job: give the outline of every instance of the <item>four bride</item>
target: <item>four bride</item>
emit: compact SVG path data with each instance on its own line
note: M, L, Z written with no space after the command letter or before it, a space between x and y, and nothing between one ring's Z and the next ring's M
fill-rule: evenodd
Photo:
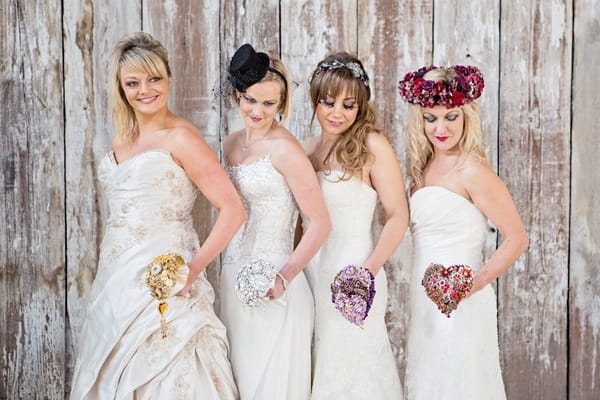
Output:
M171 78L166 49L149 34L140 32L124 36L112 52L109 88L113 121L117 133L111 151L99 165L99 177L107 196L110 211L102 244L97 275L88 299L88 314L81 332L71 398L78 399L400 399L506 398L499 362L494 291L489 284L511 266L527 246L527 236L508 191L486 161L476 100L483 90L483 76L475 66L427 67L405 75L398 90L411 108L408 160L409 200L395 151L378 126L371 104L371 82L360 60L345 52L333 53L318 63L310 78L311 106L320 134L301 143L282 125L290 113L292 83L282 62L245 44L235 51L227 70L231 100L238 106L244 127L226 136L223 168L192 123L172 113L167 104ZM413 237L416 257L410 291L406 381L403 393L386 328L387 280L383 265L400 243L409 224ZM218 209L218 216L207 238L200 242L192 226L191 210L198 190ZM214 292L206 278L204 268L224 249L223 267L216 292L220 309L213 311ZM487 261L481 256L488 219L499 229L504 241ZM382 218L376 215L377 204L381 204Z

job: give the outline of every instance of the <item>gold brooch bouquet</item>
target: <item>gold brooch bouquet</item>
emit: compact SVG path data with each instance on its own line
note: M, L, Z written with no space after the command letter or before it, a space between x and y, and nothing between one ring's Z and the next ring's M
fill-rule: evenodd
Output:
M182 256L176 253L167 253L155 257L152 261L146 268L145 281L152 297L159 301L158 310L160 314L162 339L167 337L168 326L164 315L167 310L168 306L166 299L169 297L175 285L179 283L182 288L185 283L189 270Z

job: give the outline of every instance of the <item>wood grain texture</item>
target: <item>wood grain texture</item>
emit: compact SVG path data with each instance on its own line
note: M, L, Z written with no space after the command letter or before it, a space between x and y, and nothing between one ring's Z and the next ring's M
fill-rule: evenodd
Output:
M406 180L406 152L407 140L404 129L408 108L397 92L398 81L409 71L431 62L432 50L431 46L432 2L428 1L417 4L409 1L387 0L368 1L360 0L358 4L358 55L369 75L372 98L372 105L376 113L378 122L394 146ZM388 279L388 308L386 319L390 340L395 354L400 377L404 382L408 323L409 286L412 264L412 242L408 228L404 239L398 249L384 266Z
M499 74L500 40L500 13L499 2L492 0L471 0L463 2L459 8L454 4L441 0L437 0L435 4L434 29L434 50L433 63L438 66L465 65L475 65L484 73L485 85L484 93L478 101L481 107L482 125L484 137L490 164L497 169L498 127L498 117L499 113L498 100L499 80L494 78Z
M64 53L65 75L65 149L66 220L67 236L67 296L68 312L66 368L68 375L66 383L69 387L75 360L80 329L85 317L85 297L95 277L106 211L106 205L97 176L97 169L100 161L110 149L114 133L107 104L107 72L108 58L117 41L126 33L140 30L141 24L139 4L118 2L114 0L88 2L70 1L64 7Z
M510 189L531 238L530 249L499 282L499 333L504 376L509 399L595 399L600 389L600 288L598 267L600 235L598 203L600 182L595 173L600 148L593 136L599 123L597 111L597 66L600 62L600 7L595 0L556 0L519 4L489 0L456 5L436 0L368 0L294 2L287 0L241 0L210 2L155 0L124 3L113 0L29 2L10 0L0 5L0 95L4 100L0 113L1 172L0 177L0 288L5 294L0 302L0 340L3 350L0 372L0 399L62 398L69 389L77 334L85 312L83 300L94 277L105 212L97 177L97 164L109 148L113 133L107 108L106 61L117 40L125 33L143 29L155 35L168 47L174 76L170 104L174 111L195 123L218 154L228 131L241 127L238 112L220 97L228 60L239 45L248 41L261 51L280 56L289 69L295 91L290 130L301 139L318 133L318 124L310 125L312 111L308 96L308 78L319 60L332 51L345 50L358 54L371 78L374 104L380 123L392 140L401 163L405 163L405 105L396 93L397 82L406 72L427 64L473 63L483 68L487 85L481 100L485 140L490 148L490 160ZM409 234L386 266L390 288L388 327L402 376L407 322L407 286L411 263ZM215 216L211 206L201 198L196 209L197 226L201 239L207 235ZM217 286L219 261L208 269L211 281Z
M343 50L356 54L357 50L357 0L349 0L341 2L335 2L324 0L317 0L309 2L299 2L291 0L281 0L281 26L286 28L281 30L281 51L282 59L288 68L293 84L293 105L292 114L287 126L300 140L320 133L316 120L311 128L312 108L309 96L309 79L318 62L330 53Z
M65 361L65 284L64 162L63 96L60 1L44 2L11 2L0 7L0 44L3 56L0 66L0 93L3 103L0 109L0 145L2 153L2 172L0 180L0 226L0 288L2 292L0 303L0 341L2 349L2 366L0 374L0 399L33 399L41 393L49 398L60 398L64 397Z
M600 219L598 208L600 201L600 177L597 172L600 146L596 133L600 124L600 113L590 110L590 104L597 108L599 83L598 68L600 49L600 2L592 0L575 1L574 18L574 46L572 113L571 201L569 291L569 399L596 399L600 390L600 270L597 265L600 258Z
M572 5L570 1L553 0L546 2L514 7L502 2L501 26L509 28L501 30L499 173L511 192L530 237L529 251L517 261L510 271L499 280L499 318L501 355L507 395L511 399L562 399L567 397L567 299L568 279L569 151L571 59L571 45L570 41Z
M169 106L173 112L191 121L200 131L203 137L216 153L220 152L221 142L220 119L220 100L218 94L220 86L220 29L219 2L200 2L192 0L181 1L171 0L164 1L156 0L143 1L143 11L144 30L150 33L162 42L169 52L169 61L172 73L172 83L169 98ZM201 244L208 235L216 218L216 211L203 195L199 194L193 211L195 224ZM206 268L207 275L213 286L218 287L220 262L218 258Z

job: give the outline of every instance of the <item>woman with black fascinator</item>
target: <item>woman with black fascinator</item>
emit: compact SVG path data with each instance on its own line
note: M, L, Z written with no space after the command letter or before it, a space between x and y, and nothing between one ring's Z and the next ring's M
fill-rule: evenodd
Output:
M254 50L250 44L244 44L233 54L228 71L228 79L232 86L232 99L238 105L245 127L228 135L224 145L224 157L226 168L244 203L248 218L227 249L222 270L220 292L220 316L226 326L231 348L231 362L242 399L308 399L310 395L311 365L311 345L314 307L311 292L302 269L319 249L331 229L329 217L315 173L299 142L282 124L289 115L291 99L290 84L285 67L281 61ZM294 250L294 230L298 209L310 224Z

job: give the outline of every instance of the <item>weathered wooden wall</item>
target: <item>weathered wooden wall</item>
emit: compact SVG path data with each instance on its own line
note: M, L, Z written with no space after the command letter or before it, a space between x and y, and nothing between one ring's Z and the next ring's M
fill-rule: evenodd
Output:
M173 110L195 122L218 154L226 133L240 125L238 114L219 94L226 64L234 49L248 40L258 49L280 56L288 67L294 87L294 112L288 126L300 139L316 133L308 98L308 74L329 51L346 50L355 53L363 60L372 80L374 103L381 124L393 142L401 163L405 161L403 126L406 110L395 89L403 73L425 64L473 63L485 72L486 89L481 100L485 135L491 161L511 190L531 237L530 249L498 283L499 327L503 371L509 399L596 399L600 397L600 210L600 180L596 173L600 145L594 136L600 121L597 104L600 87L600 4L595 0L554 0L527 3L492 0L439 1L391 0L306 1L274 0L143 0L135 3L110 0L19 1L5 0L0 7L0 99L0 144L1 148L0 211L0 338L1 346L0 399L62 399L69 389L78 332L83 318L85 296L94 277L105 212L96 176L98 161L110 147L112 133L107 111L106 62L113 45L125 33L144 29L159 38L169 50L174 78L171 100ZM386 266L390 282L388 325L400 371L404 375L407 283L410 275L410 235ZM199 201L196 211L198 231L205 236L214 213L206 202ZM211 280L217 281L218 262L210 268ZM496 245L496 235L490 231L489 249Z

